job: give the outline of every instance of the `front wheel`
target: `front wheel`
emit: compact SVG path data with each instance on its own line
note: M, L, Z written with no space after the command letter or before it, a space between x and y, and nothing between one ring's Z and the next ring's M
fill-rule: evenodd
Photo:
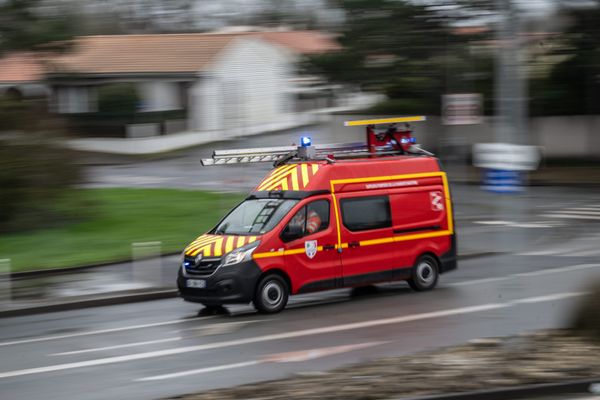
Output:
M417 261L412 271L412 277L407 281L413 290L418 291L425 291L433 289L436 285L439 277L439 270L437 260L430 255L422 255Z
M289 295L289 289L287 283L280 275L270 274L261 279L257 287L253 302L254 305L257 310L262 313L276 313L281 311L286 306Z

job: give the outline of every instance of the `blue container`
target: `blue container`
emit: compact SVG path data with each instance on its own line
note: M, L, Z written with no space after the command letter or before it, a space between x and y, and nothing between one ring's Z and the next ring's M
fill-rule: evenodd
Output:
M521 193L524 189L522 172L510 170L486 169L484 173L483 183L481 187L484 190L499 193Z

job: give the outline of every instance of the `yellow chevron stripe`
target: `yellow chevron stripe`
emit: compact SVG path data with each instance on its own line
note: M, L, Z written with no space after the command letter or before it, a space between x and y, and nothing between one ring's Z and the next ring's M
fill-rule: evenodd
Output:
M231 236L228 236L225 245L225 253L228 253L232 251L233 249L233 248L235 237Z
M287 190L287 185L288 177L292 174L297 174L297 170L295 165L293 168L289 170L284 174L280 175L280 177L276 180L271 182L265 189L266 190L274 190L281 186L283 189L281 190Z
M298 172L298 168L297 167L291 175L291 182L292 190L298 191L299 189L298 180L299 176Z
M278 168L269 174L269 176L265 179L261 183L257 189L258 190L265 190L265 186L266 187L279 178L284 175L289 171L296 167L294 166L296 165L287 165Z
M194 252L196 250L204 246L212 243L217 240L218 240L218 237L210 237L209 239L201 241L202 242L197 243L193 243L186 248L186 253Z
M211 245L209 244L202 246L195 249L191 252L191 256L195 256L202 252L204 256L207 256L207 252L204 250L209 250Z
M308 172L308 168L307 164L301 164L301 171L303 184L302 187L304 188L308 185L309 181Z
M248 240L248 243L252 243L256 241L257 237L255 236L250 236Z
M214 242L214 248L213 255L216 257L220 257L222 254L222 252L223 238L219 238L218 240Z
M311 167L312 167L312 171L313 175L316 174L320 166L317 164L312 164Z
M189 245L192 246L200 245L207 242L208 242L212 240L215 240L215 237L209 236L203 236L197 239Z
M245 242L245 237L241 236L239 238L238 236L236 248L243 246Z

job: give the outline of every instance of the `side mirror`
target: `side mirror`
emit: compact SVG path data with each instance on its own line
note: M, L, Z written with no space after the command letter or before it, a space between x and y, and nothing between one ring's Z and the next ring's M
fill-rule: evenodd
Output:
M300 238L303 237L303 229L301 226L295 225L288 225L284 230L281 235L281 239L285 242L289 242Z

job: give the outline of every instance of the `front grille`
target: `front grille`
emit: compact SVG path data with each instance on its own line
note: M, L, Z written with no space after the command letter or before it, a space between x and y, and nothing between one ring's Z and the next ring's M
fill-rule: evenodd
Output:
M197 276L207 276L212 274L217 268L221 263L221 258L210 258L202 259L198 265L195 264L195 257L190 257L186 256L183 262L183 265L187 274Z

